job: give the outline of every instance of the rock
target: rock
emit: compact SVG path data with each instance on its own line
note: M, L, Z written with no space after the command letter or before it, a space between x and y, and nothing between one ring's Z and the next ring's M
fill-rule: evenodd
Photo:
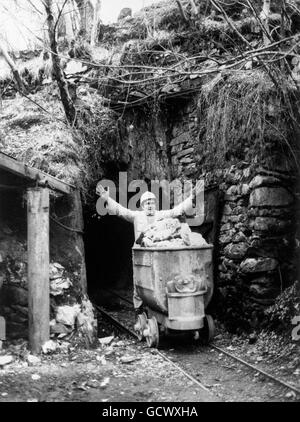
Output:
M285 397L288 398L295 398L296 397L296 393L293 391L288 391L290 392L286 393Z
M222 235L219 238L219 243L222 244L227 244L231 242L232 241L232 237L230 235L226 234Z
M57 263L50 263L49 268L49 275L50 279L53 279L62 277L63 273L65 270L63 266L61 264Z
M178 136L172 139L170 143L170 146L174 146L180 144L190 141L190 134L189 132L185 132L183 133L182 133Z
M288 206L294 202L294 198L291 193L288 192L285 188L279 187L261 187L253 190L250 195L249 205L252 206L262 207L269 206Z
M72 286L72 282L68 279L70 278L56 278L51 280L50 281L50 294L53 296L58 296L63 294L65 290Z
M228 217L230 218L228 218L230 222L235 223L239 222L241 219L242 218L239 218L244 216L232 215L230 216Z
M111 336L107 337L99 338L98 339L101 345L108 345L113 341L114 337L115 336Z
M78 331L82 333L89 342L92 343L97 334L97 319L95 318L93 306L91 302L88 299L84 298L81 304L81 311L77 316L77 325Z
M280 220L276 218L270 217L257 217L255 220L250 223L250 227L255 230L260 231L270 231L274 233L278 233L279 232L284 231L292 224L291 220Z
M50 333L53 334L69 334L72 330L72 328L68 327L66 327L66 325L60 323L56 323L52 325L50 325Z
M220 228L221 233L222 232L230 230L232 227L233 226L229 223L225 223L227 224L223 224Z
M234 215L246 215L247 211L248 211L247 207L241 206L235 206L237 207L233 208L232 213Z
M259 272L270 271L275 270L278 266L278 262L276 259L270 258L247 258L242 262L240 266L240 270L245 273L254 273Z
M242 242L246 242L247 240L247 238L243 232L240 232L236 234L232 239L233 242L235 243Z
M98 380L94 379L90 380L89 379L86 385L89 387L94 388L98 388L100 383L99 382Z
M239 193L239 189L237 185L233 185L231 186L226 190L226 194L229 196L233 196L238 194Z
M280 183L280 179L277 178L272 176L268 176L256 175L251 181L249 185L250 189L254 189L261 186L269 186Z
M67 305L63 306L59 306L57 309L56 317L56 321L63 324L68 325L73 327L75 323L76 317L79 315L80 311L80 304L76 304L72 306Z
M181 151L183 146L181 145L183 144L178 144L176 145L171 148L171 152L172 156L176 156L176 160L177 158L177 154Z
M195 160L193 158L185 157L180 159L180 163L187 164L191 163Z
M29 354L27 357L27 361L29 364L30 365L36 365L40 363L41 363L41 359L38 357L34 355Z
M233 211L232 207L228 204L225 204L225 205L223 209L223 215L231 215Z
M124 356L120 358L120 362L126 364L131 363L135 361L139 360L142 358L135 356Z
M234 269L234 270L238 268L238 264L233 261L232 259L224 258L223 261L224 266L225 264L225 268L226 270L230 269Z
M231 244L227 245L224 250L224 253L228 258L233 259L242 259L245 255L247 251L248 247L248 244L244 242L239 242L241 243Z
M180 124L179 126L174 126L172 130L172 135L174 139L175 139L184 133L189 133L188 131L188 127L185 125Z
M2 367L8 364L9 364L14 360L13 356L9 355L3 355L1 356L0 357L0 367Z
M42 351L44 354L48 354L54 352L57 348L57 343L52 340L48 340L50 341L46 341L42 346Z
M262 216L275 217L286 218L291 217L293 213L291 207L287 208L281 208L261 209L255 209L257 210L257 214L255 215Z
M185 149L179 152L178 151L177 158L181 158L181 157L185 156L194 152L194 148L193 147L186 149Z
M105 388L109 383L110 382L110 378L109 377L105 377L102 381L100 385L101 388Z
M248 195L250 190L250 188L248 184L242 184L241 187L240 193L243 195Z

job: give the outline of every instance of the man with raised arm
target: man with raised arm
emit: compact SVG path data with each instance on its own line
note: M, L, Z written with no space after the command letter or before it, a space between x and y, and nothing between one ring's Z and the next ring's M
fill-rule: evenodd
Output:
M148 191L142 194L140 201L142 211L135 211L125 208L115 201L109 196L109 192L104 189L100 181L96 188L96 193L104 200L105 206L110 215L116 215L134 224L135 242L139 237L140 235L145 229L156 221L166 218L175 218L185 214L191 215L193 211L193 201L201 189L203 189L203 185L198 182L195 189L192 189L191 194L188 198L172 209L168 210L156 210L156 198L154 194ZM135 284L133 297L134 307L137 315L144 312L143 303L137 293Z

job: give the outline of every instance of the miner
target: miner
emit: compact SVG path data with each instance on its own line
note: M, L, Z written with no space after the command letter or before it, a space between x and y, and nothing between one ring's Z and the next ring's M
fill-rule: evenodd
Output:
M186 214L191 215L193 211L193 201L197 195L200 188L202 188L202 184L197 184L195 189L192 189L191 194L188 198L172 209L168 210L162 210L160 211L156 209L156 197L153 193L148 191L142 194L140 201L142 211L135 211L125 208L115 201L109 196L109 192L104 189L100 181L96 188L96 192L102 199L109 214L118 216L134 224L135 242L140 237L141 233L145 231L145 229L156 221L166 218L175 218ZM144 312L143 303L136 290L136 286L134 285L133 301L136 315L140 314Z

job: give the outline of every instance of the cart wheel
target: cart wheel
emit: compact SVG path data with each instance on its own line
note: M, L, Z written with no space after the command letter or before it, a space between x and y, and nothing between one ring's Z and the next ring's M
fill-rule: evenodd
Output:
M209 343L213 338L215 333L215 325L213 319L210 315L205 315L204 320L204 325L202 333L203 333L203 338L205 342L205 343Z
M159 341L159 330L157 321L155 317L151 317L151 318L147 320L147 325L143 333L143 334L146 339L148 347L158 347Z
M144 336L143 333L144 331L147 327L147 317L145 313L143 311L143 313L138 315L134 327L135 333L136 331L137 336L140 341L142 340Z

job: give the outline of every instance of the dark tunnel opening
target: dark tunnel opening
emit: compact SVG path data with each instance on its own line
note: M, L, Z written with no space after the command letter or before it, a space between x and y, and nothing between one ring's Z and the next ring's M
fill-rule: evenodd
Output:
M134 230L132 224L118 217L107 215L100 218L87 219L85 223L85 245L87 276L88 296L97 304L105 303L108 299L106 293L112 290L131 292L133 283L132 258L132 254L131 249L134 243Z

